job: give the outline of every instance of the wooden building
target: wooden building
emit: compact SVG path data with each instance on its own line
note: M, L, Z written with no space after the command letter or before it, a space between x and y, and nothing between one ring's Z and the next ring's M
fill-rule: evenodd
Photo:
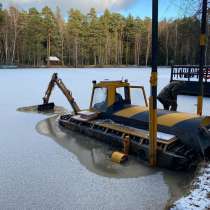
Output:
M58 57L54 56L49 56L47 60L47 66L50 67L63 67L63 63L62 62Z

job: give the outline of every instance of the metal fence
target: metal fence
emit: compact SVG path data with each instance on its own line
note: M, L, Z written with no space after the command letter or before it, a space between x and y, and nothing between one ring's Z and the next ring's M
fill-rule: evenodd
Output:
M194 81L198 81L199 79L199 66L187 65L179 66L181 65L176 65L171 67L171 76L170 81L178 80L181 81L189 81L187 82ZM210 82L210 66L205 66L203 69L203 81L206 82Z

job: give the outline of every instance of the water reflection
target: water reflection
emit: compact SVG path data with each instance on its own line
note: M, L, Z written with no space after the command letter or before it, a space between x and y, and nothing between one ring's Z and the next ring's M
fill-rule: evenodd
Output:
M48 116L55 114L62 114L67 113L67 110L64 108L60 106L55 106L53 110L43 111L39 111L39 112L37 111L38 107L38 105L32 105L34 106L21 107L16 110L20 112L35 113L43 114L46 115L50 115Z
M36 127L37 131L42 134L50 137L57 143L69 151L75 154L83 165L88 169L93 172L103 176L121 178L129 178L133 177L146 176L158 172L157 170L149 168L148 166L140 164L134 158L130 156L129 160L124 164L119 164L111 162L110 157L113 150L114 149L109 146L105 144L95 140L60 127L59 126L57 120L56 121L57 116L49 118L38 123Z

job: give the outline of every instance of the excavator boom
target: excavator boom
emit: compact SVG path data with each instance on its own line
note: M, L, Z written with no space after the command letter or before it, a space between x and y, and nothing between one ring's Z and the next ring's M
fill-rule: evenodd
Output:
M55 81L57 77L57 75L55 72L52 76L52 77L48 85L48 87L45 93L45 96L43 98L43 104L48 104L49 103L49 99L55 84Z
M38 111L44 111L54 109L54 103L49 103L49 99L53 90L53 89L56 84L65 96L69 102L72 107L75 114L76 114L81 110L75 101L71 91L67 89L65 85L61 79L59 79L57 73L54 73L48 85L48 87L43 98L43 104L39 105L38 106Z

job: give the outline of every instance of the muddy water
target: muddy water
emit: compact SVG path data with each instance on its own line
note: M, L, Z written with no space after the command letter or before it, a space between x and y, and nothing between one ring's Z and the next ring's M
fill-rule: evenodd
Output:
M52 116L33 113L33 108L28 110L23 109L19 111L27 111L27 113L16 111L18 107L36 104L41 102L42 95L46 87L51 75L56 70L41 70L16 70L0 71L0 92L1 98L0 103L1 117L0 126L1 130L0 145L0 209L7 209L111 209L115 210L122 209L163 209L169 199L179 197L183 191L183 188L189 180L190 174L173 172L160 169L153 170L145 165L137 163L132 157L125 165L114 164L110 162L109 157L111 151L109 147L102 144L91 139L72 132L65 132L57 125L55 112ZM79 70L58 70L59 75L74 94L76 99L82 108L87 108L91 89L91 79L112 79L127 78L135 84L144 84L148 94L149 88L148 84L149 78L149 73L148 69L143 70L133 69L113 69L103 70L93 69L87 71L83 69ZM196 101L195 97L185 97L181 96L178 100L180 105L179 109L185 111L196 111L195 105ZM69 109L69 105L58 91L55 91L51 99L58 105ZM159 89L165 85L169 80L169 72L165 69L160 69ZM206 100L203 106L208 107L209 100Z
M122 164L117 164L110 161L110 157L112 148L105 144L95 140L91 138L85 137L79 134L60 128L56 120L57 116L55 116L42 121L38 123L37 127L37 131L42 134L50 137L57 143L69 151L75 154L78 158L81 163L89 170L99 175L108 177L121 178L130 178L134 177L145 176L153 174L155 171L151 170L148 166L141 165L140 168L138 162L131 158L128 163Z
M152 169L144 162L140 162L133 157L129 155L129 160L123 164L119 164L111 162L110 159L111 154L114 148L111 147L103 143L91 138L82 136L82 135L68 130L63 128L58 125L58 114L42 121L37 124L36 128L39 133L43 135L48 136L65 149L76 155L81 164L90 171L98 175L111 178L123 179L146 177L150 180L150 176L154 176L161 175L164 181L167 186L167 195L169 198L169 203L175 200L181 196L185 190L193 175L185 172L179 172L179 173L163 169ZM148 186L146 193L151 194L150 190L153 187ZM153 195L155 199L155 196L158 200L158 195ZM160 193L164 193L163 191Z

